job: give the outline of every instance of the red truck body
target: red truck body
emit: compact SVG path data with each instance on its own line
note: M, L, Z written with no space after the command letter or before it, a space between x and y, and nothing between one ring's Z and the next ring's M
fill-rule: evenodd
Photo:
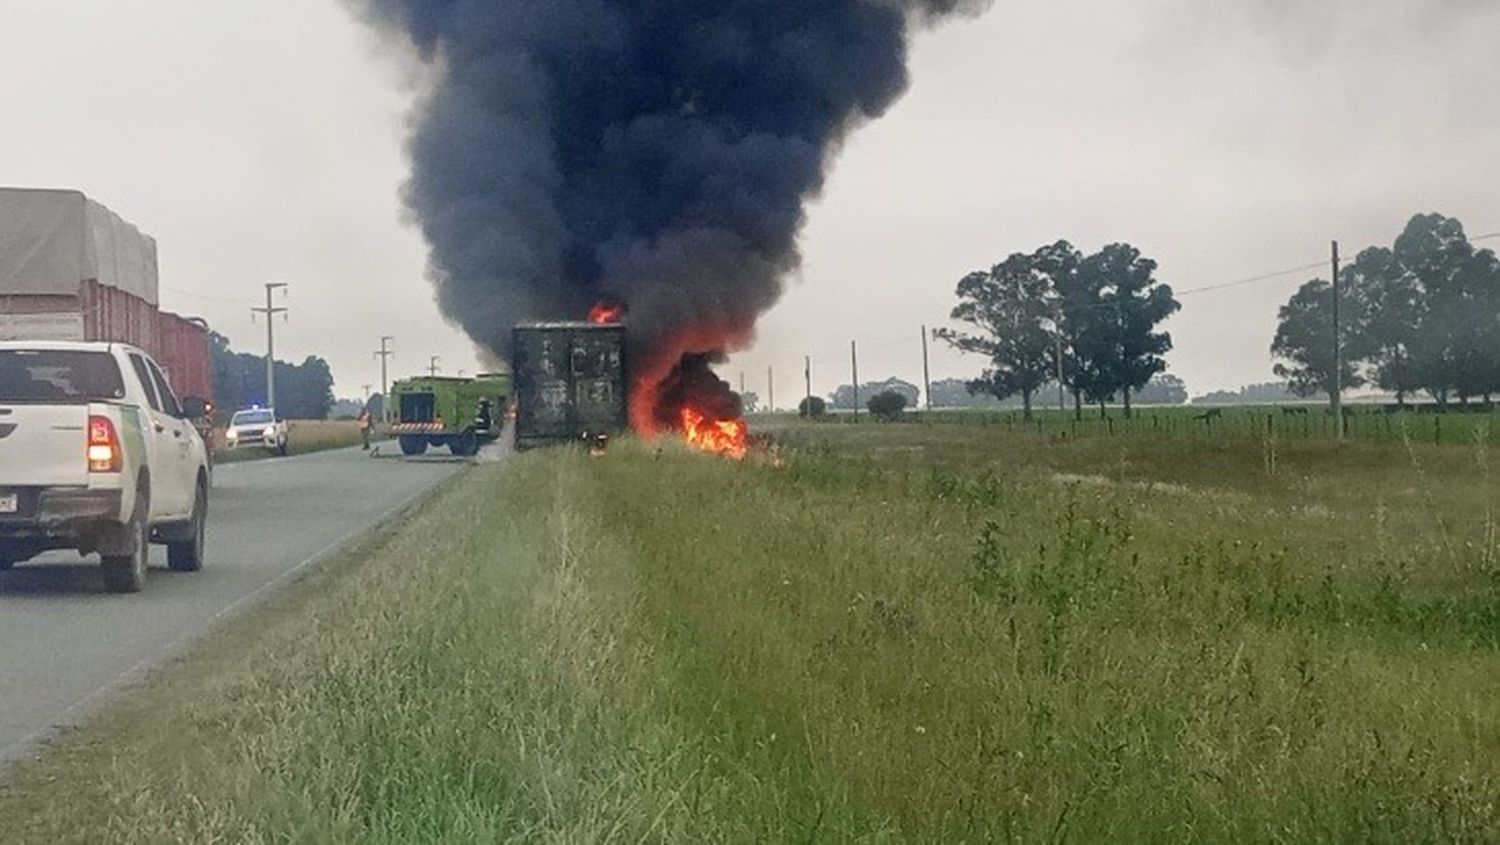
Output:
M111 341L131 344L148 352L165 370L172 387L181 396L197 396L212 401L214 389L214 370L208 339L207 324L165 311L127 292L91 281L84 281L75 296L27 294L0 294L0 339L95 341Z
M213 368L206 323L159 311L156 241L108 209L77 191L0 188L0 340L111 341L131 344L147 351L163 366L176 393L213 400Z

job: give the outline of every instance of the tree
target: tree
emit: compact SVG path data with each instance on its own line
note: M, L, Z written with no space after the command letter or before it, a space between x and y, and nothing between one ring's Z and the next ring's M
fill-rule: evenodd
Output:
M740 393L740 403L745 413L756 413L759 409L759 398L757 393L753 392Z
M1333 288L1326 280L1316 279L1304 284L1279 313L1279 325L1271 349L1272 353L1288 362L1275 364L1274 373L1285 381L1294 394L1304 397L1324 393L1332 400L1335 393L1333 327ZM1364 384L1355 367L1356 354L1342 356L1341 381L1343 388L1356 388ZM1341 324L1340 334L1346 341L1354 336L1355 330L1347 321Z
M899 392L891 391L886 391L877 394L870 399L867 406L873 416L884 421L891 421L899 418L908 404L907 397Z
M921 391L915 385L900 379L892 377L880 382L868 382L861 385L858 392L859 397L866 400L882 392L897 392L906 397L910 406L916 406ZM852 385L846 384L839 386L829 398L832 407L841 410L853 410L858 407L855 398L855 391Z
M228 415L241 408L267 404L265 370L265 359L261 356L233 352L226 337L217 333L210 333L210 349L214 364L216 401L221 414ZM326 419L334 401L332 390L333 380L327 362L315 356L308 356L300 366L277 360L275 366L278 411L286 417L304 419Z
M1417 382L1442 405L1460 387L1461 327L1465 321L1461 311L1464 306L1459 269L1473 253L1459 221L1437 214L1415 215L1394 243L1393 253L1415 288L1419 306L1420 318L1414 339L1412 356Z
M1000 399L1021 394L1025 417L1030 420L1033 394L1046 383L1054 367L1056 342L1053 320L1057 310L1051 276L1038 271L1041 251L1031 255L1017 253L987 271L969 273L956 286L960 304L952 310L952 318L978 328L977 333L964 333L945 328L936 330L935 335L961 351L985 355L992 365L968 385L973 392L986 392Z
M1002 403L989 393L976 394L969 390L969 380L950 378L932 382L931 388L933 407L938 408L959 408L998 407Z
M1190 396L1186 385L1181 379L1174 375L1162 373L1152 378L1139 392L1136 399L1143 404L1172 405L1185 404Z
M1083 400L1096 394L1101 378L1089 363L1097 358L1097 317L1099 310L1101 290L1097 278L1081 275L1078 270L1084 260L1082 253L1066 240L1060 240L1035 252L1038 272L1044 273L1051 281L1056 300L1054 316L1055 354L1061 361L1053 360L1053 372L1061 371L1064 384L1073 397L1076 417L1081 418Z
M798 408L799 416L803 418L818 418L826 415L827 411L827 404L821 397L812 396L803 399L799 404Z
M987 355L991 366L968 386L972 391L989 393L1000 400L1019 394L1028 419L1034 393L1059 379L1074 393L1075 413L1081 415L1082 401L1103 404L1122 394L1128 416L1133 395L1166 369L1164 356L1173 347L1170 335L1157 329L1160 323L1181 308L1170 287L1155 280L1156 263L1128 244L1113 244L1085 259L1068 241L1058 241L1028 254L1016 253L987 272L971 273L958 283L959 304L951 316L980 330L969 334L941 328L936 335L963 351Z
M1395 394L1399 404L1404 405L1406 396L1422 388L1416 357L1427 309L1427 303L1415 276L1407 271L1390 249L1371 248L1362 251L1340 278L1347 296L1341 301L1341 317L1348 320L1354 336L1360 337L1356 354L1368 360L1375 385Z
M1245 386L1235 390L1223 390L1213 391L1193 399L1192 404L1223 405L1246 404L1273 404L1297 400L1301 397L1290 391L1285 382L1265 382Z
M1364 367L1377 385L1396 394L1398 403L1404 404L1408 395L1423 390L1444 406L1454 397L1462 402L1500 392L1500 262L1492 251L1474 249L1458 220L1437 214L1414 215L1390 249L1366 248L1341 274L1341 325L1346 326L1342 342L1348 369ZM1297 389L1310 392L1325 391L1332 375L1332 331L1331 294L1323 282L1306 284L1283 309L1283 322L1272 349L1290 362L1277 368Z
M1077 274L1084 279L1083 289L1098 291L1098 303L1084 333L1087 362L1086 371L1092 373L1091 393L1096 401L1103 402L1113 395L1122 395L1126 416L1131 414L1132 392L1140 390L1154 377L1166 369L1164 355L1172 349L1171 334L1157 330L1157 326L1181 308L1170 287L1154 279L1157 263L1129 244L1116 243L1085 259Z

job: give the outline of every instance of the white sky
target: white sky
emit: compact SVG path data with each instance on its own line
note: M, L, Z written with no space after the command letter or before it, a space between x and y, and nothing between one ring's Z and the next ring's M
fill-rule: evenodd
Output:
M1500 231L1500 4L1491 0L1135 0L1000 0L986 17L923 35L913 56L914 90L886 119L863 129L845 151L804 235L805 269L781 304L763 321L759 344L723 369L764 396L765 370L776 367L780 406L801 396L802 354L814 355L814 391L824 394L848 379L848 340L860 340L862 381L895 375L920 382L919 324L942 324L961 274L1061 237L1087 249L1127 239L1161 262L1160 278L1184 290L1322 260L1335 236L1348 252L1391 241L1412 213L1438 211L1461 218L1473 235ZM416 372L437 354L448 372L477 370L472 345L438 315L423 275L425 247L402 217L397 191L406 171L401 149L411 91L397 60L334 0L0 0L0 185L81 188L159 239L164 307L205 316L242 351L263 352L264 330L248 318L266 280L290 282L291 320L278 326L278 358L327 357L344 396L380 380L372 352L382 334L397 335L394 375ZM1294 277L1184 299L1185 311L1169 325L1177 343L1170 367L1196 392L1270 379L1268 352L1277 307L1303 279ZM971 375L983 365L933 345L933 378Z

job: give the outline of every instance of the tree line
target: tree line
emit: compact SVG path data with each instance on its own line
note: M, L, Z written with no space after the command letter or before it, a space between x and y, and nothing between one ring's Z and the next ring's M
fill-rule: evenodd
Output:
M1308 280L1279 311L1279 326L1270 349L1281 360L1273 369L1300 397L1324 393L1332 399L1338 384L1349 390L1370 384L1393 393L1401 406L1413 395L1425 393L1443 407L1455 399L1464 404L1477 397L1487 402L1500 390L1500 262L1492 250L1474 248L1459 221L1436 213L1414 216L1391 247L1368 247L1339 272L1339 364L1335 366L1334 289L1327 279Z
M856 394L853 384L841 384L828 398L829 407L838 410L852 410L856 408L864 409L870 398L886 393L896 393L905 397L909 407L917 407L921 390L915 385L894 376L883 381L874 381L863 383Z
M1121 397L1127 417L1136 394L1166 369L1165 355L1172 347L1171 334L1158 330L1159 324L1181 308L1170 287L1154 278L1158 264L1127 243L1115 243L1086 256L1066 240L1026 253L1015 253L990 269L969 273L956 285L959 302L950 317L973 327L971 331L939 329L933 334L961 351L987 356L990 367L967 384L969 391L1002 400L1019 395L1026 418L1031 416L1034 397L1048 385L1061 382L1072 397L1076 415L1081 416L1083 403L1103 405Z
M232 351L227 337L211 331L210 346L214 366L216 402L219 414L226 416L239 409L267 404L265 357ZM326 419L334 402L331 371L326 361L318 356L308 356L299 366L279 360L275 362L276 402L278 412L287 419Z

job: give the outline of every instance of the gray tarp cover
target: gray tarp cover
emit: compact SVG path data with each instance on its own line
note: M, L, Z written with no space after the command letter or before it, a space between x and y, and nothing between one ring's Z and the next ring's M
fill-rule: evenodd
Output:
M0 188L0 294L77 295L81 281L92 280L126 291L153 304L159 302L156 242L97 202L76 191Z

